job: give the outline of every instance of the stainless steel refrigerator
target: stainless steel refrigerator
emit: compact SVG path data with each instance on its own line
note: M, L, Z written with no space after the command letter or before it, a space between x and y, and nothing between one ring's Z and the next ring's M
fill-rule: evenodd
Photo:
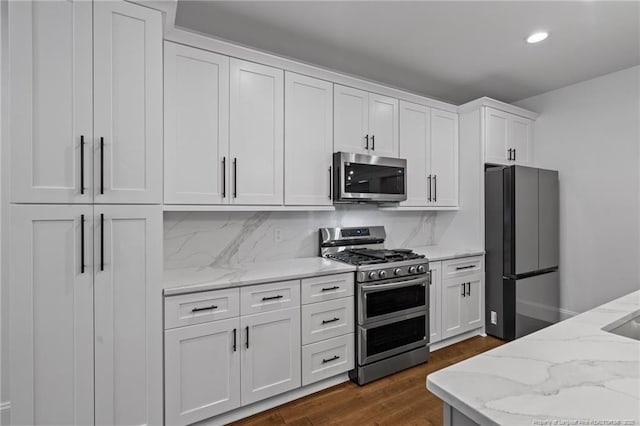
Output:
M486 277L486 333L507 340L513 340L559 321L559 281L558 277L559 257L559 184L557 171L520 166L487 166L485 170L485 223Z

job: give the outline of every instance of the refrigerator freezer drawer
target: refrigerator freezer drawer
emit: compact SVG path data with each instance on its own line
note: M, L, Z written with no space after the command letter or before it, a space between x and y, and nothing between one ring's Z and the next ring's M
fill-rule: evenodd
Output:
M515 339L536 331L552 324L556 323L560 320L559 307L559 279L557 270L545 274L533 276L528 278L520 279L515 281Z

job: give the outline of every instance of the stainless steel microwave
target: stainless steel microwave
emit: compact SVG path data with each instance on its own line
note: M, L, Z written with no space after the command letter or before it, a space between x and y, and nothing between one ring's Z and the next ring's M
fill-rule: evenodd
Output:
M406 200L406 160L402 159L341 152L336 152L333 156L333 186L334 202L374 202L378 203L397 202Z

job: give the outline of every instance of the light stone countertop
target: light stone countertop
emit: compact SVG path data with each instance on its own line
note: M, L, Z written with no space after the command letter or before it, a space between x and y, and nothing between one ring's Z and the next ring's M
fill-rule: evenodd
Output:
M265 283L298 279L310 277L350 272L354 272L357 268L347 264L318 257L310 257L273 261L237 264L213 267L190 268L165 270L163 278L164 295L168 296L203 291Z
M460 248L453 248L437 245L412 247L412 250L417 253L424 254L429 261L439 261L474 256L479 256L484 254L484 250L475 250Z
M640 290L544 329L431 374L427 378L427 388L446 403L481 425L591 424L640 424L640 341L603 331L603 327L615 322L621 323L625 320L640 314ZM620 421L620 423L598 423L598 421ZM584 421L575 424L570 421Z

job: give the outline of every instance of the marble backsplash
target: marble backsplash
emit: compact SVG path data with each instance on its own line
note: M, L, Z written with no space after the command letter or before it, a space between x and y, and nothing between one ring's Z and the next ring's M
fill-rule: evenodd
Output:
M314 256L318 255L318 228L340 226L363 226L384 225L387 232L386 246L391 248L424 246L438 243L441 231L450 220L445 213L410 211L395 211L381 210L374 206L360 205L338 206L335 211L297 212L164 212L164 269L210 266ZM279 241L275 241L279 232Z

